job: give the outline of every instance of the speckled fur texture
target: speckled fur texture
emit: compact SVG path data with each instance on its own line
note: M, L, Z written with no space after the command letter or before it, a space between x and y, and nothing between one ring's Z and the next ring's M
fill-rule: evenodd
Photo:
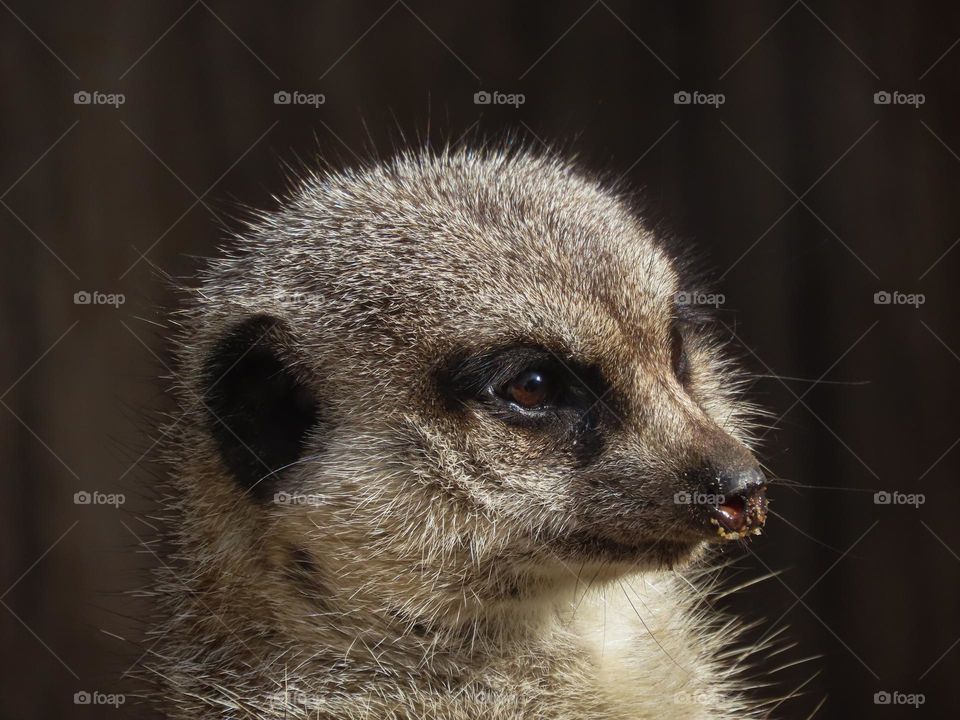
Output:
M183 418L166 427L169 482L164 489L165 549L154 585L160 616L148 636L152 702L169 718L514 719L738 718L762 716L765 707L747 693L740 625L709 606L717 552L674 494L687 489L684 471L712 453L749 453L750 408L739 399L739 380L708 320L677 305L677 292L693 291L679 254L647 227L620 193L555 156L501 149L407 152L357 169L309 174L275 211L258 215L207 268L178 316L176 395ZM606 389L589 403L598 418L585 439L558 421L543 427L510 422L483 400L450 392L450 377L507 347L544 348L563 368L602 377ZM258 433L274 433L281 448L290 416L306 418L295 456L278 465L263 459ZM267 390L255 383L281 383L280 407L269 420L257 419ZM672 368L672 338L680 333L688 376L680 383ZM224 380L236 368L252 369L254 379ZM257 479L237 482L243 466Z

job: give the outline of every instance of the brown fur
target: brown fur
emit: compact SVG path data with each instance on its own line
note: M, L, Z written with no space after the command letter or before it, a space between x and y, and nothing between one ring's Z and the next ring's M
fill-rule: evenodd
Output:
M560 160L519 152L412 153L359 170L308 177L278 211L261 215L223 257L212 261L180 318L178 399L185 417L170 427L169 547L156 583L163 619L151 633L155 703L171 718L552 718L734 718L758 713L721 655L735 644L739 629L706 609L678 568L695 580L707 537L673 501L688 468L709 458L748 456L747 408L736 396L737 381L713 336L698 321L678 319L675 293L691 289L676 258L619 196ZM318 414L296 460L280 470L262 463L263 477L250 488L239 484L221 454L230 419L215 417L227 382L211 376L207 362L236 327L255 317L271 318L255 340L314 403ZM579 445L565 434L508 423L481 403L444 394L452 369L504 346L544 347L564 365L596 368L611 390L595 403L601 429ZM680 326L690 369L685 387L671 370L671 333Z

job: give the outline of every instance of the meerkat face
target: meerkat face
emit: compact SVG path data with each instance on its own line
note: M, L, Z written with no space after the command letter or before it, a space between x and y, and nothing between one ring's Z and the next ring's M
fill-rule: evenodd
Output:
M668 566L694 555L705 543L757 533L765 516L764 479L746 443L744 407L735 397L736 382L702 313L681 301L690 291L676 259L621 199L561 163L524 155L409 157L367 171L309 180L285 208L254 227L238 255L213 263L193 317L192 353L206 410L201 416L216 483L249 512L272 521L267 542L280 537L345 573L389 561L394 584L403 565L421 570L433 556L443 558L427 573L455 564L536 569L588 562L635 568Z

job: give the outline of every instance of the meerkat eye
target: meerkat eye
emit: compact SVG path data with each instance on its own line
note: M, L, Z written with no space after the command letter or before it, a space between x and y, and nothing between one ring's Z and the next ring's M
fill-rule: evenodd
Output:
M605 403L613 403L614 399L598 367L581 363L568 356L564 362L557 352L534 346L508 346L488 353L453 358L437 372L438 389L454 410L472 401L478 401L497 418L508 423L526 423L556 420L572 423L592 413L591 418L599 413L597 398L606 397Z
M677 327L673 327L671 331L671 364L675 375L677 379L682 385L686 385L689 380L690 372L689 362L685 347L684 339L682 334Z
M524 409L533 409L541 407L549 402L555 394L555 386L548 374L544 371L536 369L529 369L512 378L505 386L503 393L506 398Z

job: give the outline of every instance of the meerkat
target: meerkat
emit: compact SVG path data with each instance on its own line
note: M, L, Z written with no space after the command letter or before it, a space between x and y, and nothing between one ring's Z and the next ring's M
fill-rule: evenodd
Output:
M740 718L759 714L733 659L740 626L710 610L687 575L711 562L712 548L759 533L766 515L765 479L751 449L751 408L741 398L739 377L707 316L681 298L695 289L678 254L636 213L626 196L563 159L516 149L454 150L409 152L355 169L310 173L275 211L256 215L221 257L211 260L177 320L177 419L166 428L170 480L164 494L168 530L154 588L161 616L148 636L153 703L169 718L521 719Z

